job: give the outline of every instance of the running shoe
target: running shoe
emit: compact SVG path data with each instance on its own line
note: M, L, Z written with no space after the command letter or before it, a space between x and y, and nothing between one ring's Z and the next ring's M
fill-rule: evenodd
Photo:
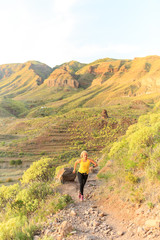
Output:
M82 194L81 196L81 201L83 201L84 200L84 196Z

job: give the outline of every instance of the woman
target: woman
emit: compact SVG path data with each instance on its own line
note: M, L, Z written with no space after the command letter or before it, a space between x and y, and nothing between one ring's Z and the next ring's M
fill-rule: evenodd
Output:
M80 185L79 199L83 201L84 199L83 190L84 192L84 187L88 177L90 167L90 163L93 163L95 168L96 167L98 166L96 162L93 160L88 158L88 153L86 151L82 151L81 156L80 154L81 159L77 160L75 163L73 173L77 172L76 171L77 164L79 163L80 165L78 172L78 178Z

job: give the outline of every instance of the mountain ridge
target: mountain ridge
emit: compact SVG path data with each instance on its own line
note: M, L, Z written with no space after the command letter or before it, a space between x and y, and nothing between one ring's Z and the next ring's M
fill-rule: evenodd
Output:
M53 68L51 68L45 64L37 61L30 61L20 64L8 64L0 65L0 84L1 96L13 98L21 100L29 100L34 99L36 95L40 97L44 95L45 98L51 98L59 92L63 92L67 91L71 93L74 92L85 91L93 88L97 88L97 95L90 99L90 103L98 101L103 103L114 98L120 97L135 97L143 95L159 94L160 90L160 56L146 56L148 57L134 58L133 60L123 59L112 59L108 58L100 59L88 64L72 61L58 65ZM99 94L99 87L103 89Z

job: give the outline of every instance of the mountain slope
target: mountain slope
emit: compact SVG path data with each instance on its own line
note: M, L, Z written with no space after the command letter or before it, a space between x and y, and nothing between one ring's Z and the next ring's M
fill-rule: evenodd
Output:
M70 61L70 62L62 64L63 65L57 66L53 69L53 71L45 82L49 87L67 87L78 88L79 86L79 82L77 81L77 77L75 73L84 66L86 65L81 63L80 63L76 61Z
M12 64L4 65L0 66L0 77L1 75L0 84L1 96L6 95L4 96L10 97L14 97L20 94L22 94L26 92L36 88L41 84L43 83L44 79L48 77L52 70L49 66L46 65L38 62L33 61L31 62L27 62L23 64Z
M6 96L17 100L34 101L34 100L38 101L43 99L51 101L62 100L60 104L63 103L63 99L69 97L69 99L64 102L70 101L69 102L73 101L72 96L74 93L84 91L84 94L79 94L80 106L90 107L93 106L106 106L111 101L115 101L119 98L128 99L132 97L136 99L143 97L147 98L151 97L156 98L160 92L160 56L150 56L142 58L136 58L133 60L123 60L106 58L98 60L89 64L84 64L74 61L63 64L52 69L46 65L38 62L28 62L24 64L20 64L4 65L0 66L0 84L1 96ZM84 101L83 96L88 94L88 91L94 91L93 95L89 97ZM151 96L152 93L155 96Z

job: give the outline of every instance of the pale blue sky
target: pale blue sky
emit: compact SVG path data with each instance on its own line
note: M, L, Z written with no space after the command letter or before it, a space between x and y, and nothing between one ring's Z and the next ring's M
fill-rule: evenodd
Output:
M105 57L126 59L124 58L132 59L135 57L143 57L149 55L160 55L160 0L67 0L0 0L0 64L13 63L20 63L32 60L36 60L47 64L52 67L58 64L72 60L75 60L86 63Z

